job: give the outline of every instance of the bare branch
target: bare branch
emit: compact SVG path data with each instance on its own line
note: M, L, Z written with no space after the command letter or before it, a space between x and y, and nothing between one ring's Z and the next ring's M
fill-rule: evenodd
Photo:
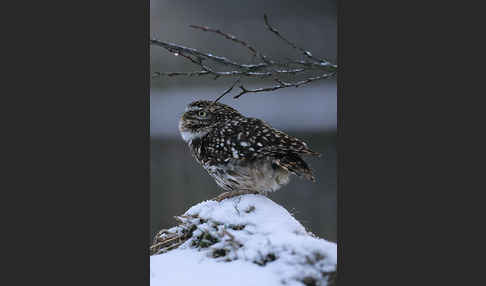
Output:
M151 39L150 44L164 48L176 56L193 56L199 59L199 61L206 60L211 60L217 63L242 69L251 70L258 70L258 69L276 66L284 67L292 64L311 67L326 67L328 66L337 67L327 62L319 63L314 63L302 61L296 61L281 63L274 62L270 63L244 64L240 64L230 60L224 57L216 56L210 53L204 53L197 50L172 43L160 41L156 39Z
M213 74L218 77L232 77L236 76L259 77L268 77L277 74L282 74L289 73L293 74L302 72L307 70L303 68L285 69L275 69L264 72L257 72L253 70L268 68L275 66L288 66L291 64L313 66L308 63L300 63L296 61L292 63L275 63L269 64L265 63L251 64L239 64L231 61L226 58L213 56L212 54L205 54L194 49L188 48L174 44L160 41L153 39L152 38L151 43L164 48L176 56L181 56L187 59L193 63L201 67L202 71L188 72L169 72L165 73L159 72L155 72L154 78L162 75L169 76L188 76ZM238 70L219 72L202 63L206 59L215 61L221 64L237 67Z
M170 77L175 76L203 76L207 75L214 76L214 80L220 77L238 77L238 80L227 90L216 101L231 91L238 82L243 78L264 78L273 77L278 84L274 86L255 89L247 89L242 85L240 85L241 92L233 98L238 98L247 93L257 93L271 91L291 87L297 87L317 80L329 78L337 73L337 65L333 64L327 60L314 57L311 52L301 48L294 43L288 40L276 29L270 25L267 15L264 15L265 24L267 28L284 42L302 53L307 59L298 60L288 59L285 61L276 61L269 59L247 42L239 39L235 36L218 29L214 29L206 26L190 25L191 28L214 33L243 46L249 50L253 56L259 56L262 62L249 64L243 63L239 63L222 56L217 56L211 53L205 53L192 48L185 47L177 44L151 39L149 44L160 47L165 49L176 56L182 56L200 68L200 71L184 72L157 72L152 75L153 79L162 75ZM284 75L289 75L293 76L305 72L318 73L306 79L291 83L282 81L280 77ZM231 70L217 70L215 67L219 65L229 67Z
M334 71L333 73L325 74L319 76L308 78L304 80L298 82L292 83L287 83L282 81L278 79L274 79L280 84L275 86L250 90L245 88L243 85L240 86L241 92L233 97L233 98L237 99L243 95L247 93L254 93L267 92L290 87L299 87L301 86L317 80L326 79L334 75L335 73Z
M219 77L234 77L238 76L257 77L269 77L275 74L273 73L286 74L294 74L299 73L305 71L305 69L294 69L290 70L273 70L273 72L247 72L235 71L221 72L217 72L213 70L206 70L190 72L154 72L151 78L156 78L162 76L166 76L170 77L175 76L190 76L188 77L196 76L200 76L205 75L212 74Z
M191 55L201 59L205 59L212 60L218 63L235 67L239 68L252 69L256 69L266 66L268 65L264 63L256 64L239 64L224 57L216 56L209 53L206 54L198 51L195 49L189 48L172 43L165 42L154 39L151 39L150 42L153 45L159 46L164 48L176 55L180 55L185 54Z

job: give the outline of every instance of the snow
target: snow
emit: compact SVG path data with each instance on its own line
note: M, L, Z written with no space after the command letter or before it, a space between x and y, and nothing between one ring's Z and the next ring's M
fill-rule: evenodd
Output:
M229 263L220 263L210 259L206 259L202 253L195 253L186 249L184 250L176 250L160 255L151 257L151 276L150 285L191 285L196 284L201 286L210 285L240 286L257 285L280 286L277 275L264 269L255 264L250 264L243 261L236 261ZM159 272L155 271L159 268Z
M337 256L337 244L316 237L305 229L286 209L262 195L245 195L223 200L222 202L206 201L191 207L181 218L184 223L169 230L170 233L181 233L184 228L193 227L192 236L179 247L162 254L150 256L150 265L151 285L191 285L196 284L200 286L239 285L284 285L289 286L316 285L324 286L328 284L328 275L336 270Z

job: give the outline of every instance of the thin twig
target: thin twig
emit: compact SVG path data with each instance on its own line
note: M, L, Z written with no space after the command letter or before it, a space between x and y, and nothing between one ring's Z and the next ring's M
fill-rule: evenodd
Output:
M265 13L264 16L264 20L265 24L268 29L282 40L295 49L296 49L302 52L308 58L318 62L327 62L326 60L320 59L314 56L313 56L311 52L299 47L295 44L284 37L281 34L278 30L274 28L269 24L267 15Z
M298 61L293 61L294 64L299 65L310 68L318 68L316 69L326 68L330 71L334 71L337 69L337 65L331 63L331 62L326 61L315 63L317 62Z
M205 75L210 73L209 71L201 70L203 71L189 72L156 72L152 75L152 79L153 78L159 77L163 75L164 76L172 77L173 76L187 76L191 77L194 76L198 76Z
M166 247L164 248L159 248L156 246L155 245L151 247L151 255L156 254L162 254L167 252L175 248L176 248L184 243L186 241L181 241L179 242L174 244Z
M165 247L165 246L173 244L173 242L178 240L181 238L176 235L167 238L162 241L159 242L153 245L155 247Z
M230 40L242 45L249 50L253 56L259 56L261 60L265 63L269 65L273 65L273 61L269 59L262 53L258 51L249 44L249 43L242 40L231 34L225 32L218 29L214 29L206 26L190 25L188 26L190 27L202 30L202 31L211 32L218 34Z
M175 76L190 76L188 77L197 76L201 76L205 75L212 74L219 77L235 77L239 76L254 77L258 77L262 78L266 77L270 77L276 74L297 74L306 70L302 68L298 69L280 70L275 70L267 72L256 72L234 71L218 72L210 69L206 66L207 70L196 71L190 72L154 72L151 78L156 78L162 76L166 76L170 77Z
M225 91L222 95L217 98L214 102L215 103L231 91L238 82L240 82L240 78L236 80L230 88Z
M190 25L189 26L189 27L202 30L202 31L207 31L215 33L220 35L230 40L240 44L247 48L253 55L257 55L258 52L249 44L246 42L239 39L235 36L224 32L218 29L214 29L206 26Z

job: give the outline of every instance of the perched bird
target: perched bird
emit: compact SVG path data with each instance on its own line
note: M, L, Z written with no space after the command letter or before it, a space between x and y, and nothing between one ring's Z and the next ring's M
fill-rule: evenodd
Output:
M213 101L200 100L192 102L188 105L179 122L179 130L183 139L188 145L193 156L214 179L219 186L226 192L216 198L220 200L237 195L249 193L265 194L277 190L289 182L289 175L293 174L315 182L315 179L310 168L300 155L321 155L310 150L305 142L275 129L260 119L246 117L230 106Z

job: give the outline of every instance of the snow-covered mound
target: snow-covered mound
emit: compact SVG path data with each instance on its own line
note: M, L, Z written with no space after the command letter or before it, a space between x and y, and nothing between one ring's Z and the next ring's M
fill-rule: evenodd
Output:
M310 233L281 206L261 195L244 195L220 201L205 201L190 208L184 215L179 217L181 224L159 234L158 241L171 241L173 244L162 242L155 252L163 254L151 255L150 262L151 286L159 285L170 286L174 285L227 286L249 285L254 286L262 285L269 286L299 286L306 285L321 286L334 284L337 259L337 244L316 237Z

